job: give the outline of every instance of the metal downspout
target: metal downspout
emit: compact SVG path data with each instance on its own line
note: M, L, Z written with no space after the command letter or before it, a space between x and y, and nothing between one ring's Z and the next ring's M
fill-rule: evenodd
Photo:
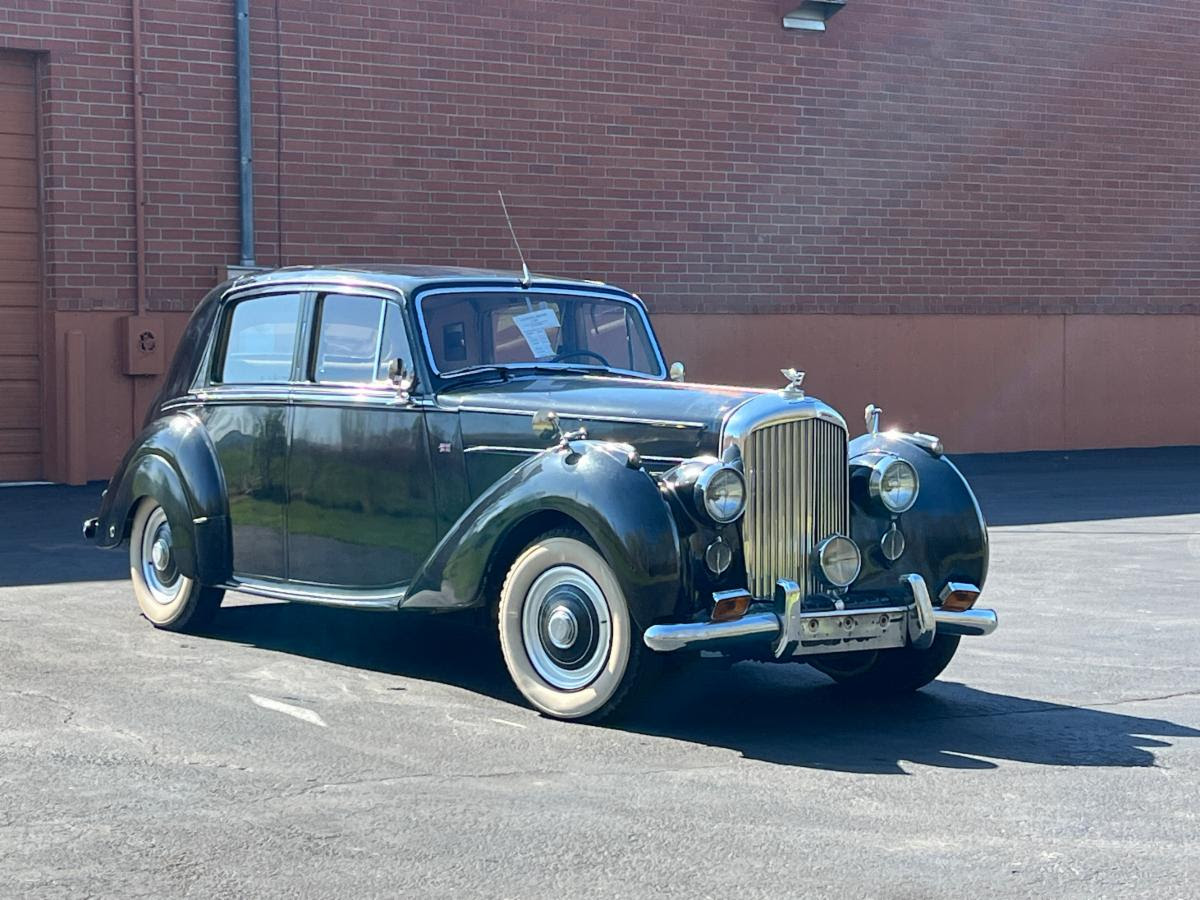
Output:
M244 267L256 267L253 192L251 89L249 17L248 0L234 0L235 18L236 66L240 188L239 205L240 227L240 265Z
M131 0L131 53L132 57L133 149L135 201L135 268L136 314L143 317L146 313L146 292L145 209L144 145L143 98L144 94L142 52L141 0Z

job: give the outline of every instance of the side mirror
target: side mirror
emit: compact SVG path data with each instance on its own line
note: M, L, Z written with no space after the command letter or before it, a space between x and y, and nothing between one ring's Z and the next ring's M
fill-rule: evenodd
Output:
M685 380L685 365L680 361L674 361L669 368L669 377L671 381L682 382Z
M395 358L390 361L388 368L388 376L389 380L403 396L407 396L416 384L415 374L407 370L403 358Z
M539 410L532 415L532 430L537 436L549 439L555 439L561 435L561 430L556 413L550 410Z

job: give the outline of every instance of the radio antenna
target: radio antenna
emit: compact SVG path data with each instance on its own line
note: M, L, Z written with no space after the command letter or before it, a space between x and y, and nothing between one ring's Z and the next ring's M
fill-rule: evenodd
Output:
M510 217L506 205L502 191L498 190L499 197L504 215L515 246L521 261L522 273L522 277L521 282L522 286L527 287L531 284L532 279Z

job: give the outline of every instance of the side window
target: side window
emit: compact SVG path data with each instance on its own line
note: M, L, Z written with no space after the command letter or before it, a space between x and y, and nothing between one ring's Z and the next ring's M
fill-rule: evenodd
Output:
M390 362L396 359L402 360L406 372L413 372L415 364L405 329L402 312L399 306L394 303L387 303L383 331L383 336L376 375L376 381L388 380Z
M250 298L236 303L226 314L225 339L215 380L221 383L246 384L274 382L285 383L290 380L301 299L299 294L278 294Z
M385 309L385 301L375 297L333 294L326 294L320 301L316 349L312 377L317 383L370 383L376 379L379 365L377 354Z

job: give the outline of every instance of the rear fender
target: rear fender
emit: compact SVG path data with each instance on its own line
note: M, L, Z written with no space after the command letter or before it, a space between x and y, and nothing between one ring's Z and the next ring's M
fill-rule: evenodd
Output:
M172 530L176 563L183 574L209 584L220 584L229 579L230 567L228 511L222 474L211 441L199 420L193 415L182 413L155 420L143 430L120 464L102 499L96 538L99 547L114 548L128 538L136 505L146 497L162 506Z
M680 545L674 519L653 478L640 465L635 450L625 445L596 441L572 441L569 448L552 448L526 460L494 484L457 521L416 576L402 606L418 608L459 608L483 606L495 599L485 595L485 586L496 583L497 569L506 569L517 552L547 528L569 523L585 531L614 570L624 590L635 622L642 628L674 612L680 596Z

